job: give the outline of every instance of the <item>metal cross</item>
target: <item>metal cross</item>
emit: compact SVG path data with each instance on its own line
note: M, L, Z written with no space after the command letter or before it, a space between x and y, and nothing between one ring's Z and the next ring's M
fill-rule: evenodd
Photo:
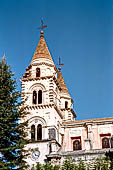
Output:
M59 55L59 63L56 65L63 66L65 64L61 63L61 57Z
M43 29L42 30L48 26L46 25L44 25L43 18L41 20L41 27L37 28L39 29Z

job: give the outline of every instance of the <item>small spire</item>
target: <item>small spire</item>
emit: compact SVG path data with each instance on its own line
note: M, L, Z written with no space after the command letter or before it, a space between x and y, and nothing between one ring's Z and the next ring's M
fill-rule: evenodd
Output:
M59 68L59 72L58 73L57 80L61 88L61 92L63 93L67 93L65 94L69 95L69 93L66 85L64 79L62 75L61 68L60 66Z

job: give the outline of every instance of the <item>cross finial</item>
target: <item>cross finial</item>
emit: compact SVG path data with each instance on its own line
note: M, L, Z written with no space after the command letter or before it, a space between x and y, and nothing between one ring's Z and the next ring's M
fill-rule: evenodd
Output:
M42 30L47 27L47 25L44 25L44 22L42 17L41 22L41 27L37 28Z
M61 57L59 55L59 63L56 65L59 65L59 70L61 70L61 66L65 65L62 63L61 62Z

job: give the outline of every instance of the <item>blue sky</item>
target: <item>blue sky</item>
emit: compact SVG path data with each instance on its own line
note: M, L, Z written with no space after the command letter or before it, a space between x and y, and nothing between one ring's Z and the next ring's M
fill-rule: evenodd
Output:
M40 26L40 21L42 16L46 25L47 23L47 28L44 32L45 38L52 56L56 65L58 62L58 57L61 56L64 64L62 71L64 78L70 93L74 101L74 108L77 115L77 119L87 119L94 118L109 117L113 116L113 60L112 62L113 52L112 48L113 44L113 31L112 27L113 17L112 19L113 11L113 0L9 0L0 0L0 55L1 57L5 51L7 61L11 66L19 85L19 89L21 90L19 80L30 62L39 40L40 36L40 31L36 28Z

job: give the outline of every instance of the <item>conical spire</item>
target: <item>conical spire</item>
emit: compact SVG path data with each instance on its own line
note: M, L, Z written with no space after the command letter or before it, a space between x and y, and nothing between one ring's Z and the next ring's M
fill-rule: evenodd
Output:
M44 37L43 33L44 33L42 29L40 39L34 54L32 58L32 61L36 60L34 59L45 58L51 60L53 63L53 60L49 51L45 40Z
M63 77L61 71L61 67L59 67L59 72L58 73L57 80L61 88L61 92L64 93L68 94L69 95L68 89L67 88Z

